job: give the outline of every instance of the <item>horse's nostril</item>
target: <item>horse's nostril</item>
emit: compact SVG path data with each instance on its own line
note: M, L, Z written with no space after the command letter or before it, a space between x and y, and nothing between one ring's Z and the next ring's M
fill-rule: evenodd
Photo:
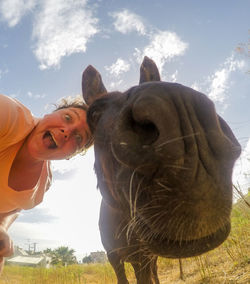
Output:
M141 145L150 145L154 143L158 138L159 136L159 132L155 124L149 121L143 121L138 122L134 120L133 120L131 126L133 130L138 136L141 143Z

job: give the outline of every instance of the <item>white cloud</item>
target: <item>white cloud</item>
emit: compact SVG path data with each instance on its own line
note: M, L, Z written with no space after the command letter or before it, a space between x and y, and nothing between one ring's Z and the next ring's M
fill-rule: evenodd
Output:
M0 15L2 16L2 20L7 22L9 26L9 27L13 27L18 24L22 17L35 7L37 0L2 0L0 4Z
M197 91L201 91L201 88L198 82L194 82L190 87L193 89Z
M238 70L242 70L242 69L245 65L243 60L236 60L233 55L226 59L226 60L221 68L215 71L214 75L211 76L208 80L210 84L210 86L208 90L208 96L215 102L223 103L225 101L227 93L228 87L229 89L230 84L229 80L232 73L233 72Z
M141 17L125 9L124 11L112 13L111 15L115 20L114 25L116 30L124 34L134 31L138 32L140 34L144 35L146 34L146 30L141 18Z
M108 88L110 91L119 89L118 88L118 87L120 88L124 81L121 79L120 78L121 75L129 71L131 66L129 62L120 58L119 57L116 61L116 62L109 66L105 66L105 69L109 72L112 77L112 79L116 78L116 80L110 82Z
M145 55L154 60L156 64L158 67L160 74L165 63L173 58L173 57L183 55L188 46L188 44L182 41L176 33L167 31L161 31L156 34L153 34L150 36L151 40L150 44L143 49L145 50L141 51L135 48L135 54L134 54L137 58L138 62L142 62L142 59Z
M214 75L212 76L211 83L210 91L208 95L213 101L222 102L225 100L225 92L228 87L226 84L228 80L230 72L224 68L223 69L216 71Z
M87 0L43 0L41 8L42 8L36 16L33 32L33 37L36 42L34 48L34 52L37 58L40 62L40 69L45 69L59 66L62 57L70 55L74 53L85 52L87 43L91 37L95 35L98 31L97 26L97 19L93 17L93 11L86 7Z
M1 70L0 68L0 79L6 74L9 72L8 69Z
M124 81L122 80L118 80L110 82L109 86L108 90L109 88L109 91L113 91L118 89L118 87L120 87Z
M237 161L234 168L233 177L233 182L245 195L247 192L248 188L250 188L250 138L242 152L240 157Z
M172 82L176 82L177 81L178 71L177 69L170 77L170 81Z
M33 11L33 17L34 21L33 32L34 46L33 51L40 63L40 69L44 69L59 66L62 57L70 55L73 53L84 52L86 51L86 45L90 38L98 32L97 25L97 19L93 17L93 11L87 8L87 0L5 0L0 2L0 16L2 16L2 20L7 22L10 27L13 27L19 23L22 17L26 15L29 11Z
M33 94L32 92L28 91L27 96L30 98L37 99L41 99L46 97L46 95L44 94Z
M105 66L105 69L110 72L111 75L119 76L121 74L129 71L130 67L130 64L126 61L120 58L118 58L115 63L114 63L110 66Z

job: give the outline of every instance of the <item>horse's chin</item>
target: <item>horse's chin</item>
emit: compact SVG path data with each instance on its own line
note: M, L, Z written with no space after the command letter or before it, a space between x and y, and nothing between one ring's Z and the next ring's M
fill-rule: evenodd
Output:
M145 246L149 246L151 251L155 254L165 257L170 258L184 258L196 256L200 255L213 249L217 247L225 241L229 234L231 229L231 224L229 222L215 232L207 236L203 237L199 239L191 240L173 240L165 238L166 239L161 239L161 236L156 236L148 240L144 240Z

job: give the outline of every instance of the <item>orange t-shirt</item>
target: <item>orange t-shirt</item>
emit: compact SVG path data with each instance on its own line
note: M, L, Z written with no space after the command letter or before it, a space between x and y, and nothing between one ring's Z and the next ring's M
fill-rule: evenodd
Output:
M21 147L25 139L36 125L38 123L38 119L34 118L31 113L26 107L16 100L0 94L0 213L6 213L18 209L29 209L34 207L42 201L44 194L49 187L51 182L50 161L44 161L40 177L35 187L27 190L17 191L8 186L8 180L10 169L18 151Z

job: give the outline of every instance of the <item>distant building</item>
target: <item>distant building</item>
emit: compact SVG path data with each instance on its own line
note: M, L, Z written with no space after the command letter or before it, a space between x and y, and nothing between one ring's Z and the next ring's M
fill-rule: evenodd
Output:
M107 262L107 257L105 252L103 251L99 251L95 252L91 252L90 254L91 262L94 263L103 263Z
M18 246L14 246L14 253L12 257L17 256L28 256L29 255L28 252L27 252L23 249Z
M51 258L43 254L35 255L29 255L26 251L21 248L20 248L17 246L14 247L14 252L13 256L6 258L6 264L13 265L22 266L39 267L43 267L50 268Z
M9 265L25 266L36 267L46 267L47 265L46 261L46 257L42 256L17 256L12 258L11 258L6 261Z

